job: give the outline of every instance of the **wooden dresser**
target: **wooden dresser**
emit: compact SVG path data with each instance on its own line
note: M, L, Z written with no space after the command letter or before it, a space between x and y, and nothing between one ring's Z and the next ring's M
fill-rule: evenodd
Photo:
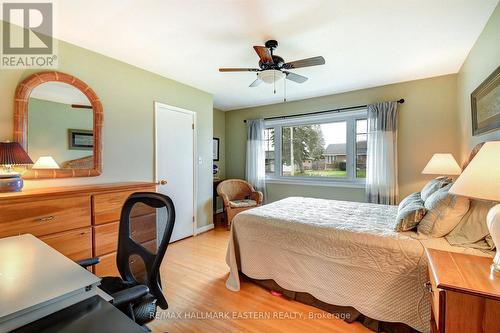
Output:
M476 256L430 249L425 249L429 265L429 281L428 286L430 293L432 309L431 316L431 331L442 333L475 333L479 332L489 333L500 332L498 321L500 317L500 274L491 272L490 268L493 258Z
M97 276L115 276L119 275L115 264L118 235L118 228L122 204L131 193L143 191L152 192L156 191L155 183L132 182L108 184L64 187L26 190L19 193L0 193L0 238L28 233L33 234L74 261L97 256L101 258L101 262L92 269ZM151 232L146 231L141 234L154 238L154 225Z

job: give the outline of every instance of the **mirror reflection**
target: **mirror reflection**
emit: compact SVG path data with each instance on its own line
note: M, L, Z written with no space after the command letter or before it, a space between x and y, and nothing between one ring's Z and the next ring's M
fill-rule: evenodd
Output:
M87 97L74 86L61 82L46 82L35 87L30 95L28 106L28 153L34 162L33 169L93 169L93 149L94 145L93 124L93 112L91 104Z

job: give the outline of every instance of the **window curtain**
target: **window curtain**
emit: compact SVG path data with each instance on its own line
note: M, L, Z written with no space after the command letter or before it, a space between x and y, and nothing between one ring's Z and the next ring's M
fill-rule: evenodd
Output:
M247 120L246 124L247 126L247 138L246 161L246 178L249 183L253 185L256 190L262 192L264 196L264 201L267 198L265 176L265 145L264 134L265 128L264 119L256 119L254 120Z
M397 204L399 192L398 189L397 144L397 102L383 102L374 104L368 105L367 165L366 184L366 197L368 202L373 203L393 205Z

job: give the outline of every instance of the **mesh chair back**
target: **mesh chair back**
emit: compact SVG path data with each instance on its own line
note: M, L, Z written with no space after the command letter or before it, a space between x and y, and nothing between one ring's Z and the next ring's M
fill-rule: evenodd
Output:
M148 286L152 295L156 298L158 306L163 309L169 308L162 291L159 269L169 244L175 221L175 211L173 203L169 197L162 194L150 192L139 192L130 195L124 204L122 209L119 227L117 266L123 280L133 284L143 284Z

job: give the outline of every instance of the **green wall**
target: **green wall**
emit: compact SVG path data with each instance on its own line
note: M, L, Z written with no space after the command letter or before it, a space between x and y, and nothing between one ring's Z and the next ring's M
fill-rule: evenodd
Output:
M399 134L398 138L399 152L398 158L400 198L419 190L430 177L421 175L421 171L434 153L441 152L449 152L458 158L460 144L459 140L456 86L456 74L389 85L332 95L285 103L228 111L225 118L226 132L226 177L244 178L246 134L243 120L248 119L318 111L404 98L406 102L399 106ZM268 187L268 200L272 201L293 195L360 201L364 201L364 188L355 188L276 184L270 183Z
M458 74L458 110L460 117L460 128L462 140L461 143L461 157L462 161L466 160L471 149L478 143L490 140L500 139L500 130L477 136L472 136L471 121L471 106L470 95L500 64L500 5L498 5L489 20L483 31L468 55Z
M219 151L219 161L214 161L214 164L218 165L219 171L218 177L225 178L225 119L225 112L214 108L213 111L213 138L220 138Z
M133 181L154 181L154 139L153 102L156 101L197 112L197 144L198 154L202 159L202 165L198 164L197 183L198 187L197 198L197 208L198 226L212 224L212 146L213 102L211 94L205 92L74 45L59 41L58 45L59 71L71 74L86 82L98 95L103 105L104 111L103 146L103 173L100 177L82 178L73 178L53 180L26 181L26 188ZM25 78L39 70L0 70L0 140L12 139L13 127L13 100L16 87Z
M219 161L212 162L217 165L219 169L218 177L222 179L226 179L225 164L225 144L226 140L225 135L225 112L214 108L213 111L213 138L220 138L219 149ZM222 200L217 196L217 210L220 211L223 206Z
M88 150L69 150L68 129L93 130L93 118L92 111L88 109L84 109L72 108L71 105L44 100L30 98L28 110L28 153L34 162L41 156L51 155L61 167L64 162L92 155L93 152Z

